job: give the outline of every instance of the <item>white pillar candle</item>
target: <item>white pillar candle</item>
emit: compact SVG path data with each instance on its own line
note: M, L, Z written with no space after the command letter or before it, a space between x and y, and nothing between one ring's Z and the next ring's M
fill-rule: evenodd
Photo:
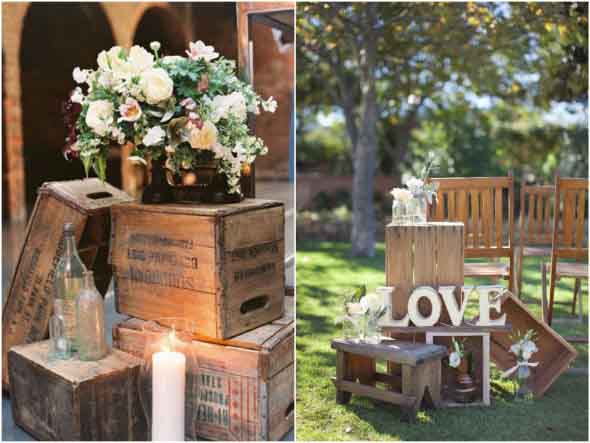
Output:
M152 401L152 441L184 441L185 433L185 386L186 358L182 353L163 351L152 354L152 384L153 388Z

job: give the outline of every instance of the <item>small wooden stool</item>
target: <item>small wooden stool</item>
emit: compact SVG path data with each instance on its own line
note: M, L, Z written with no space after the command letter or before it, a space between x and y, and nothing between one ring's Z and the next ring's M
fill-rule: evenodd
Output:
M378 344L359 343L353 340L335 339L331 343L332 348L337 350L337 374L333 381L337 389L336 402L344 405L349 402L352 394L360 395L387 402L400 405L404 412L404 419L413 420L424 399L433 407L439 407L441 400L441 359L447 355L447 349L443 346L431 344L414 343L392 339L384 339ZM376 358L401 365L401 377L391 374L378 373L376 369ZM376 388L376 382L384 383L388 389Z

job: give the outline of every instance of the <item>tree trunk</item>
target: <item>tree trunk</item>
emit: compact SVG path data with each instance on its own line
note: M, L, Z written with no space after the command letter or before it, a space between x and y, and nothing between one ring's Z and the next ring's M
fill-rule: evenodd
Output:
M374 28L376 24L376 4L367 2L365 17L366 33L361 40L360 47L361 121L359 126L357 146L353 154L353 185L352 194L353 206L351 239L353 256L373 257L375 253L375 215L373 199L374 189L374 178L376 166L377 136L377 123L378 113L376 96L375 77L376 51L377 37Z

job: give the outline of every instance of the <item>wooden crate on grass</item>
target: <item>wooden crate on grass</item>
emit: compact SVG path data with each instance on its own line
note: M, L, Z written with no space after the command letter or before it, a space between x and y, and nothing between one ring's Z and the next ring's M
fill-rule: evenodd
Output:
M76 359L48 361L49 340L37 343L13 347L8 354L8 367L11 386L11 402L15 423L39 440L84 441L114 441L145 440L147 436L147 424L139 399L137 380L141 363L139 358L115 349L105 358L96 362L83 362Z
M577 351L562 337L548 325L534 316L518 298L507 290L502 297L502 312L506 313L514 333L518 331L523 334L529 329L533 329L536 333L535 342L539 350L531 356L530 362L540 362L537 367L531 368L532 376L532 388L535 398L541 398L552 384L570 365L577 356ZM502 371L513 367L516 363L515 356L509 350L512 343L510 337L506 334L491 332L491 358Z
M91 179L46 183L39 189L36 203L29 221L23 246L14 273L3 310L2 322L3 364L3 387L8 389L8 380L6 356L10 348L15 345L43 340L48 334L48 323L51 313L55 290L54 286L55 270L63 251L63 227L66 222L74 223L79 253L86 266L94 271L97 287L104 295L111 280L111 269L107 262L110 233L109 207L116 203L129 202L133 199L125 193L95 178Z
M227 340L200 337L205 340L194 340L193 345L197 360L197 386L187 386L188 416L195 419L187 422L186 434L188 439L195 439L199 436L214 440L279 440L294 424L294 342L293 297L285 297L287 306L283 317L270 323ZM150 334L141 330L146 321L130 319L113 326L113 345L124 351L142 357L146 341L150 339Z
M178 204L156 205L124 204L113 207L111 212L113 229L111 244L111 260L114 267L117 311L144 320L178 316L179 311L195 320L198 328L205 335L219 339L229 338L281 317L285 287L284 272L284 208L282 203L268 200L247 199L240 203L221 205L188 205Z

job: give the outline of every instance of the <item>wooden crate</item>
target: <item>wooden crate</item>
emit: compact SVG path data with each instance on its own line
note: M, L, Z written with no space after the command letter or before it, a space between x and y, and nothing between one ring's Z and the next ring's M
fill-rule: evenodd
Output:
M240 203L221 205L184 205L180 204L156 205L125 204L114 206L111 211L113 230L111 242L111 260L113 265L116 285L116 305L119 312L139 319L148 320L182 315L196 320L198 329L205 335L219 339L229 338L281 317L285 287L284 268L284 208L282 203L268 200L247 199Z
M535 342L539 350L531 356L530 362L539 362L538 366L531 369L533 380L533 390L535 398L541 398L552 384L570 365L577 355L577 351L562 337L548 325L534 316L519 299L507 290L502 298L502 312L506 313L508 320L512 325L513 332L519 331L524 334L528 329L533 329L537 336ZM513 344L507 334L491 332L491 358L500 369L506 370L514 366L516 362L514 354L510 353L509 348Z
M3 312L2 322L3 364L3 388L8 389L6 356L11 346L42 340L48 336L48 323L53 304L55 269L63 250L63 223L70 222L74 224L79 253L86 266L94 271L97 287L104 295L111 280L111 270L108 264L108 249L110 234L109 208L112 204L133 201L127 194L95 178L82 180L45 183L39 190L36 203L29 221L23 246L11 282Z
M195 439L199 436L214 440L278 440L293 426L294 418L294 328L292 302L293 297L285 297L290 306L282 318L226 341L206 341L195 340L193 344L198 363L197 386L187 386L187 398L190 403L187 414L191 419L187 420L186 439ZM141 356L146 342L151 337L142 331L143 320L130 319L113 326L113 344L119 349Z
M386 250L385 263L386 285L395 287L392 303L392 314L395 319L401 319L407 312L407 303L412 291L418 286L430 286L436 288L440 286L462 286L464 278L463 271L464 246L463 241L463 224L455 222L431 222L423 224L403 225L389 224L386 228ZM421 301L419 308L422 315L427 315L431 312L429 303ZM449 321L447 312L443 305L440 319L445 322Z
M8 354L8 367L11 386L13 416L16 424L39 440L94 441L112 441L145 440L147 436L147 427L137 390L137 378L142 360L115 349L104 359L97 362L84 362L77 360L59 360L51 362L47 359L49 340L32 344L13 347Z

